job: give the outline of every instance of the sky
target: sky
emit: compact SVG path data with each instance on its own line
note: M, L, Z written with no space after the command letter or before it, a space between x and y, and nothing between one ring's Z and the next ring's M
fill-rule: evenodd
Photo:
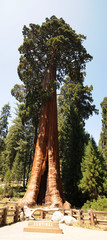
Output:
M16 102L15 98L11 96L11 90L15 84L21 84L20 80L17 73L17 69L19 62L20 55L19 54L18 49L23 42L23 38L22 31L24 25L29 26L30 23L39 24L41 25L45 20L46 17L50 18L53 14L58 18L62 17L72 28L78 34L82 34L87 37L83 44L89 54L93 56L93 60L89 63L87 63L86 70L86 75L84 84L89 86L93 84L92 96L94 100L94 103L99 111L99 115L93 114L86 122L85 130L93 136L97 144L99 140L101 131L102 124L101 119L102 119L100 103L103 101L104 97L107 97L107 30L107 0L40 0L0 0L0 111L5 104L10 103L12 119L16 118L15 117L15 110ZM10 125L12 122L10 119Z

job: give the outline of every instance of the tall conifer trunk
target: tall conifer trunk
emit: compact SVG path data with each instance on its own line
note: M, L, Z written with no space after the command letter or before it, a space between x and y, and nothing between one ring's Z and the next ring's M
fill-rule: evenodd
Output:
M53 205L53 206L57 205L62 206L64 201L61 181L60 174L59 152L58 145L58 141L57 118L57 110L56 93L56 89L55 85L51 90L50 81L54 86L55 84L56 78L56 69L54 69L51 65L51 67L47 69L45 74L44 81L44 88L46 89L51 91L51 93L52 97L47 102L42 104L41 109L39 125L39 130L37 140L34 157L30 180L27 191L24 197L21 202L21 204L31 206L37 203L40 204Z

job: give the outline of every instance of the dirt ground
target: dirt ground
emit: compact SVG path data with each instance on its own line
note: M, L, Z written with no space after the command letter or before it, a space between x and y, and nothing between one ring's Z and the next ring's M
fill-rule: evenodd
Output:
M78 227L68 226L64 224L60 224L60 228L63 229L63 234L47 233L37 233L23 232L24 227L26 227L28 226L28 222L26 221L24 222L19 222L11 225L5 226L0 228L0 240L51 240L91 240L107 240L107 231L99 231L82 228Z

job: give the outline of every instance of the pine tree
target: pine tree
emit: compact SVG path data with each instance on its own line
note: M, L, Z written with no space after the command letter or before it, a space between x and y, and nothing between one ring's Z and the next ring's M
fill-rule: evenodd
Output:
M1 111L0 118L0 176L2 180L3 175L2 171L5 164L6 163L3 163L2 159L4 148L5 150L5 140L8 133L8 126L9 122L8 124L8 119L11 115L10 114L10 107L9 103L5 105L4 106Z
M26 122L26 126L23 125L20 117L16 117L16 118L13 122L13 123L9 129L8 135L7 136L5 140L5 147L3 153L2 151L1 160L2 165L1 166L1 170L2 178L5 178L5 174L7 177L7 173L10 171L11 176L13 181L16 180L23 180L23 186L25 189L25 179L29 180L28 179L28 177L31 169L32 163L33 146L34 138L34 129L31 123L30 122ZM20 165L20 169L19 171L19 167Z
M106 169L107 167L107 98L106 96L103 100L102 104L101 102L102 112L102 130L100 135L99 146L102 152L106 162Z
M97 199L99 195L100 196L105 195L107 196L107 173L105 170L105 163L103 158L100 152L99 152L95 142L93 139L91 139L86 147L84 156L82 161L81 168L82 174L82 178L80 182L80 188L81 188L83 193L90 199Z
M10 106L11 105L8 104L4 105L4 106L1 111L0 120L0 150L1 152L3 145L5 137L6 138L8 131L8 119L11 115L10 114Z
M59 142L60 156L62 167L62 175L64 192L67 200L73 205L77 205L81 204L82 199L80 191L78 188L78 184L80 180L81 174L81 163L84 152L84 144L87 144L89 136L85 132L85 120L89 118L89 117L93 112L98 113L97 108L96 110L95 105L91 104L93 103L92 94L92 86L88 87L83 85L83 81L79 82L78 78L78 82L73 81L69 78L66 78L60 92L60 96L58 98L58 122L59 138ZM84 76L83 79L84 81Z

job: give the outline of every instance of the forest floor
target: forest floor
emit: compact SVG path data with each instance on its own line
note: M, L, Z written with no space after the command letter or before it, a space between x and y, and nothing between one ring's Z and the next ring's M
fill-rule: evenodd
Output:
M22 222L20 222L6 226L2 227L0 227L0 240L36 240L34 239L41 240L80 240L95 240L95 239L99 240L104 239L102 240L107 240L107 231L101 231L89 229L79 227L69 226L68 226L64 224L60 224L60 228L63 229L63 234L47 233L38 233L24 232L23 229L28 226L28 222L26 221Z

